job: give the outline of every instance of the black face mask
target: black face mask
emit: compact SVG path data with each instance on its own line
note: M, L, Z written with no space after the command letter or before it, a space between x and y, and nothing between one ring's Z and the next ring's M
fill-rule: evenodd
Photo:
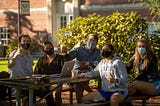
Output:
M102 51L102 55L104 58L108 58L110 55L111 57L112 51Z
M48 50L44 50L44 51L47 55L51 55L54 54L54 50L55 49L51 48Z
M30 43L23 43L25 44L21 44L22 48L25 50L29 49L30 45Z

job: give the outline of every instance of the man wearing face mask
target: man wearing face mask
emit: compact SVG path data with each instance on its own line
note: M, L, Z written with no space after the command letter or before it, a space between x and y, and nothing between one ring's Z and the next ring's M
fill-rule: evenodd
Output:
M8 59L9 59L8 62L8 66L10 74L10 77L19 77L32 75L32 74L33 58L31 54L30 54L28 50L30 46L31 42L31 39L29 35L21 35L18 40L19 40L18 47L18 49L11 52Z
M78 61L87 61L85 62L92 61L97 61L99 62L101 58L100 57L100 50L96 48L96 47L98 40L98 35L96 34L91 33L87 35L86 44L86 46L81 46L79 43L79 47L75 47L68 52L70 53L68 53L70 57L70 59L76 59ZM78 103L81 103L81 99L83 96L83 91L85 90L89 92L92 92L92 90L89 86L89 84L88 86L89 82L87 82L83 83L75 84L74 86L76 94L76 98ZM80 67L79 62L75 62L75 64L73 70L80 70Z
M31 76L33 72L32 68L33 64L33 58L31 54L29 52L29 48L31 43L31 39L29 35L23 34L20 37L19 35L18 44L18 49L13 51L9 54L8 63L8 67L10 75L11 78L18 77ZM27 96L28 92L25 88L21 88L23 89L22 94L23 96ZM29 99L24 97L24 102L23 106L27 105L28 101L28 100ZM12 88L12 95L15 95L16 93L16 92L15 88Z
M38 61L35 68L34 73L34 74L49 75L56 74L60 74L62 69L62 67L64 63L64 59L62 55L56 54L55 55L54 48L54 47L52 43L48 41L47 40L44 44L43 49L44 54L45 52L44 56L41 57ZM55 103L54 101L53 94L51 94L46 97L46 101L48 106L61 106L62 102L61 94L62 88L62 86L58 86L60 87L56 88L55 93ZM47 88L46 86L44 91L41 87L39 90L35 91L35 95L41 97L43 97L50 92L49 87L48 85Z

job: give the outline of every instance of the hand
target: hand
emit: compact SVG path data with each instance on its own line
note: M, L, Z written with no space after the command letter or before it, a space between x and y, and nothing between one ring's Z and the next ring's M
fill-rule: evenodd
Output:
M72 48L76 49L82 46L82 42L79 42Z
M115 78L111 77L109 79L108 77L108 82L111 83L117 83L117 80Z
M84 74L85 73L82 73L77 75L79 76L77 77L81 78L85 77Z

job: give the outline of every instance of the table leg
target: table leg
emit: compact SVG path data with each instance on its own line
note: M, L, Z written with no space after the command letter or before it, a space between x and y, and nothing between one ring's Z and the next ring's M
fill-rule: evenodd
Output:
M33 95L33 89L31 88L29 88L29 106L33 106L33 98L34 100Z
M21 106L20 100L21 96L21 88L20 87L16 87L16 106Z

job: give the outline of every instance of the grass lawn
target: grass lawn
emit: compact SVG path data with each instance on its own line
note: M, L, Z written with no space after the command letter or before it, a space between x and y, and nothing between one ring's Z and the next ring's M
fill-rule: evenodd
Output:
M8 65L8 60L6 59L0 59L0 72L3 71L7 71L8 73L7 63ZM34 63L33 70L38 60L36 59L35 58Z

